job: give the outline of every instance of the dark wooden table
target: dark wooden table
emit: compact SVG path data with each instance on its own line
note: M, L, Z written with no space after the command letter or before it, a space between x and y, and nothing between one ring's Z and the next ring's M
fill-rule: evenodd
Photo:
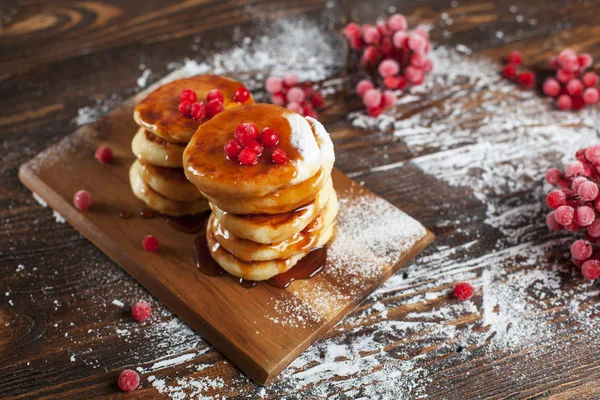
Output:
M506 84L487 77L482 79L440 78L427 93L412 93L393 113L399 124L395 135L389 124L362 129L352 124L346 114L361 109L357 100L333 95L334 106L323 117L337 148L337 167L424 223L439 238L419 259L370 298L265 390L251 382L81 235L38 204L16 178L19 165L74 130L75 125L102 114L139 90L138 81L144 69L150 83L169 73L169 62L182 63L185 57L205 61L285 18L321 28L337 44L335 30L347 15L368 22L388 13L392 4L412 23L432 24L432 41L477 65L490 67L479 56L498 61L514 47L524 52L527 65L544 75L545 59L565 45L600 56L599 1L515 0L511 2L471 0L443 1L277 1L273 0L88 2L23 0L3 3L0 36L0 398L95 398L99 397L174 398L209 396L233 398L392 398L554 398L591 399L600 397L600 343L596 288L571 271L566 255L569 235L549 233L544 225L542 167L560 162L576 141L595 137L593 122L599 115L588 111L587 117L557 113L531 93L507 90ZM142 387L132 395L119 394L115 381L122 368L143 368ZM128 318L128 306L141 297L154 303L153 323L137 324ZM478 290L471 304L460 305L448 295L455 281L471 279ZM330 77L341 74L343 59L330 68ZM540 146L524 139L540 134ZM509 127L493 118L497 109ZM453 62L437 74L452 73ZM515 146L513 155L501 146Z

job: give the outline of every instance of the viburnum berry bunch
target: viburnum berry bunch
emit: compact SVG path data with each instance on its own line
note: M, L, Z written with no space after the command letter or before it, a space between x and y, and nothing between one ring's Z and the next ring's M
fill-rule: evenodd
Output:
M237 159L242 165L256 165L265 151L265 148L274 148L279 142L279 134L274 130L268 127L264 128L261 134L255 125L251 123L241 123L236 128L234 132L234 139L230 140L224 147L226 157L231 160ZM283 164L288 161L288 157L283 149L276 147L271 153L271 160L276 164Z
M349 62L356 61L362 71L366 72L369 78L360 81L356 86L356 91L362 99L370 115L375 117L394 105L396 98L392 90L401 90L410 85L419 85L423 83L427 74L433 69L432 61L426 56L431 49L428 30L422 26L418 26L412 30L408 30L408 22L403 14L394 14L388 20L380 19L375 25L365 24L361 26L353 22L345 26L344 33L348 40L351 51Z
M270 76L265 83L265 89L270 95L271 103L285 107L292 111L300 114L304 116L309 116L314 118L318 118L318 110L322 109L325 104L325 99L323 95L316 85L310 82L299 82L297 74L293 73L288 73L282 78L275 76Z
M531 88L535 86L536 82L536 76L534 72L530 71L523 71L521 68L523 57L521 53L517 51L513 51L507 56L506 61L507 63L503 70L503 74L505 78L515 81L525 88Z
M559 230L564 229L571 232L585 231L585 238L574 241L571 246L571 257L574 264L581 268L582 275L587 279L593 280L600 277L600 201L598 184L600 183L600 143L577 151L576 160L567 165L564 172L554 168L547 171L546 177L547 182L558 187L547 194L546 201L547 205L554 210L546 215L546 223L551 230Z
M555 77L550 77L545 80L542 89L545 95L556 98L556 106L562 110L567 110L571 109L578 110L588 105L592 106L598 104L600 97L598 86L598 74L587 70L592 66L593 60L590 54L586 53L577 53L571 49L565 49L556 56L552 57L549 62L552 69L555 70Z

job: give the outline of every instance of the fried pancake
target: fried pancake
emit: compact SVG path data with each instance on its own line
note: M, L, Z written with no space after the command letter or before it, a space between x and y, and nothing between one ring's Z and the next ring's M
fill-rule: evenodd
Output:
M297 209L286 213L270 215L268 214L238 215L226 212L222 210L212 203L209 203L212 211L219 223L233 235L243 239L247 239L258 243L269 244L283 241L288 239L304 229L317 215L322 208L326 205L329 198L334 192L331 178L318 193L313 201L304 205Z
M219 223L218 219L212 214L208 222L208 226L215 238L224 249L239 259L246 262L253 261L266 261L282 259L287 259L299 253L304 253L314 248L320 237L334 221L338 210L338 204L337 197L334 193L329 199L325 207L321 209L318 215L301 231L297 233L287 240L270 244L260 244L247 239L239 238L233 235Z
M186 144L182 144L169 142L151 133L144 128L140 128L137 132L132 141L132 150L134 154L140 161L154 165L164 167L177 168L182 168L183 164L183 154Z
M163 196L176 201L187 202L194 201L203 198L202 194L186 178L182 168L174 168L160 167L141 162L142 179L152 189Z
M288 187L301 184L322 170L326 179L329 175L334 161L333 145L322 124L278 106L269 104L254 104L243 106L223 112L201 125L193 136L184 153L184 167L186 175L191 182L208 197L229 200L260 198L267 196ZM289 161L280 165L274 163L271 159L271 154L274 148L266 148L258 163L251 166L241 165L237 159L230 160L225 156L224 147L228 141L232 139L236 127L242 123L254 123L260 132L265 126L273 129L279 134L279 142L276 147L282 149L287 154ZM224 207L219 206L222 210L238 213ZM298 207L292 207L285 211L289 211ZM255 213L266 212L259 209Z
M267 280L276 275L286 272L300 261L304 257L311 251L297 254L287 259L281 260L261 261L245 262L236 257L223 248L216 239L211 229L207 229L207 241L211 255L218 264L230 274L243 279L258 281ZM323 246L330 240L333 235L335 223L331 225L323 231L313 249Z
M130 168L129 175L131 187L134 194L137 198L141 200L152 209L163 214L173 216L180 216L197 214L209 210L207 199L201 199L189 202L182 202L169 199L163 196L148 186L142 178L142 166L139 161L135 161Z
M161 86L151 93L137 105L134 111L134 120L142 127L156 135L170 142L186 144L203 121L198 121L180 114L178 107L181 92L186 89L191 89L197 94L198 100L206 102L206 96L210 90L217 89L221 91L224 96L224 110L238 107L242 104L232 98L236 90L245 87L242 83L225 77L214 75L200 75L194 77L176 80ZM243 104L253 104L254 100L251 95Z

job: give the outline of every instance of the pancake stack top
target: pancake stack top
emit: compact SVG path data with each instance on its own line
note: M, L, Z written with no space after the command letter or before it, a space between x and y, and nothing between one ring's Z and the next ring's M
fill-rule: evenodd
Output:
M209 219L206 236L211 255L219 265L231 274L246 280L265 280L287 271L312 250L326 244L333 234L338 207L337 197L331 181L331 173L335 159L332 142L322 124L310 117L305 117L278 106L267 104L252 104L225 111L199 127L184 151L183 162L185 175L209 201L213 213ZM242 165L236 157L228 158L224 150L225 145L234 138L234 132L239 124L253 124L260 133L266 128L276 131L278 139L277 145L262 146L258 160L254 165ZM272 153L283 151L286 157L277 159Z
M234 99L237 90L245 86L241 83L224 77L212 75L203 75L189 78L176 80L159 87L138 104L134 111L134 119L140 127L132 142L132 150L137 159L130 168L130 181L134 194L150 208L163 214L174 216L197 214L209 210L208 202L186 178L183 169L183 156L184 150L190 139L199 126L206 122L208 118L197 120L189 116L182 115L179 109L180 97L183 90L190 89L195 92L199 101L205 100L210 90L218 89L223 96L223 110L235 108L242 104ZM243 104L250 104L254 102L251 95Z

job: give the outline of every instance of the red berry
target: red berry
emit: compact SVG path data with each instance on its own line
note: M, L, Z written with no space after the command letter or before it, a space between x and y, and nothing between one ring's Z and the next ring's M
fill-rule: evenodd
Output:
M568 231L569 232L577 232L579 231L581 227L577 224L575 222L571 222L573 223L564 226L564 229Z
M508 55L507 60L507 62L511 64L520 65L522 62L522 56L520 52L518 51L513 51Z
M113 156L112 149L108 146L105 145L98 148L95 153L95 157L99 162L104 164L109 163L112 159Z
M207 102L209 102L216 99L217 100L219 100L222 104L224 101L224 97L223 93L219 90L217 89L213 89L209 91L206 98Z
M370 89L366 91L362 97L364 105L368 108L373 108L378 107L381 103L382 99L382 95L380 90L376 89Z
M118 381L118 385L120 389L126 392L130 392L135 390L139 385L140 381L140 377L134 370L126 369L119 374Z
M558 68L558 61L556 56L554 56L549 59L549 67L553 70L557 70Z
M572 79L573 79L574 75L572 73L561 68L559 68L556 73L556 77L558 81L562 83L566 83Z
M420 34L415 28L415 31L408 33L408 47L415 52L421 53L425 51L427 43L426 39L423 37L422 32Z
M557 222L565 227L569 225L573 222L574 214L574 208L570 206L564 205L560 205L555 211L555 218Z
M423 70L410 65L404 69L404 75L407 81L412 84L415 85L420 85L424 80L425 76Z
M474 292L474 288L473 287L470 283L466 282L462 282L457 284L454 288L453 292L455 296L458 300L464 301L469 299L473 297Z
M349 39L356 38L358 38L361 34L361 30L359 25L353 22L350 23L345 26L344 31L345 36Z
M571 109L573 104L572 103L571 97L565 94L561 95L557 98L557 103L558 108L565 111Z
M264 148L258 141L254 141L246 145L246 148L253 150L257 153L259 157L263 154Z
M364 66L370 66L375 64L378 56L379 54L378 48L372 45L368 45L370 46L366 47L361 58L361 64Z
M207 108L207 114L209 118L211 118L222 112L224 109L223 103L217 99L213 99L215 100L208 101L206 108Z
M286 153L282 149L278 148L277 148L273 151L272 156L272 161L276 164L282 164L286 163L289 159Z
M549 78L545 80L545 81L542 88L544 93L548 96L552 97L556 97L560 92L560 84L556 79L552 78Z
M364 41L369 44L376 44L379 42L381 35L377 28L370 26L365 29L364 28L363 35Z
M318 108L320 108L324 106L325 104L325 99L321 92L317 92L313 94L312 103L313 107Z
M191 116L191 107L192 103L187 101L181 101L178 108L180 113L184 116L189 117Z
M360 80L356 86L356 91L359 96L362 97L366 91L374 88L374 84L371 81L367 80Z
M399 76L392 76L384 78L383 83L384 86L389 89L397 89L400 83L400 80L401 76L397 75Z
M272 147L278 144L279 142L279 136L276 131L268 127L265 127L262 132L262 133L259 138L260 142L266 147Z
M394 14L389 18L388 23L389 28L394 31L404 31L406 30L408 26L407 21L404 15L400 14Z
M365 42L363 41L362 37L358 36L359 37L354 37L350 39L350 47L355 50L359 50L361 49L365 46Z
M571 244L571 249L570 247L572 257L577 260L586 260L590 258L592 254L592 246L590 242L586 240L577 240Z
M600 99L600 94L597 88L589 88L585 89L582 96L585 103L589 105L597 105Z
M408 33L404 31L396 31L393 37L393 42L394 46L398 49L407 49L408 47Z
M381 76L385 78L386 77L397 75L400 70L400 66L399 64L396 60L390 59L388 59L381 62L378 67L378 71Z
M534 73L532 72L526 71L528 72L523 72L518 75L517 80L521 85L527 88L533 87L535 84L536 78Z
M583 90L583 86L582 82L578 79L572 79L566 84L567 93L573 96L581 94Z
M593 208L585 205L576 208L575 212L574 221L578 226L585 227L591 225L595 219L595 212Z
M265 88L268 93L274 94L282 91L283 85L281 78L271 76L266 80L265 84Z
M584 168L583 163L577 160L567 164L567 165L565 169L565 176L570 177L584 174Z
M142 245L145 250L149 252L153 252L157 250L159 247L159 242L157 238L152 235L147 235L142 241Z
M580 53L577 58L578 59L578 63L581 69L584 70L588 68L592 65L593 61L593 60L592 56L588 53Z
M134 304L132 308L132 315L135 320L139 322L144 321L150 318L152 311L150 305L146 302L142 300Z
M81 191L76 192L73 199L73 202L76 208L80 210L84 210L89 208L92 204L92 197L90 193L84 190L79 190Z
M184 102L195 103L197 100L197 96L195 92L190 89L186 89L181 92L180 97L180 102Z
M549 229L554 230L560 230L564 227L558 223L555 218L555 212L553 211L549 213L548 213L546 217L546 223ZM599 236L600 234L600 228L599 230Z
M546 172L545 177L547 182L553 185L556 185L562 177L562 172L556 168L552 168Z
M191 105L191 110L190 108L192 118L196 120L203 120L206 116L207 112L207 108L204 102L196 102Z
M233 97L235 101L242 103L248 100L250 96L250 92L244 87L243 87L236 90Z
M514 79L517 74L517 72L518 66L513 64L509 64L504 67L503 72L504 77L508 79Z
M369 115L373 117L377 117L382 114L383 110L383 107L379 106L371 108L369 108L367 109Z
M598 83L599 78L597 74L593 72L589 72L584 75L583 74L582 80L583 84L588 87L595 87Z
M288 102L292 102L301 103L303 102L305 98L305 94L303 90L301 88L297 87L293 87L288 90L286 97Z
M259 134L258 128L254 124L250 123L240 123L236 128L234 132L234 136L238 141L244 145L246 145L258 138Z
M548 194L546 198L546 202L549 207L553 209L556 209L561 206L566 204L567 200L567 196L560 190L554 190L549 193Z
M600 236L600 219L596 219L587 227L587 231L588 235L594 238L599 238Z
M291 72L284 75L283 82L284 87L289 88L293 87L294 86L298 83L298 77L296 73Z
M588 181L589 180L585 177L583 176L579 176L574 179L573 180L571 184L571 189L573 192L577 192L578 189L581 184Z
M237 158L238 154L241 152L244 147L238 140L232 139L225 145L225 151L227 158L231 160Z
M248 166L257 164L259 155L255 150L248 147L246 147L239 153L238 158L239 162L244 165L248 165Z
M424 54L420 53L413 53L410 57L410 64L418 68L424 69L424 68L429 60L428 59Z
M600 277L600 261L596 260L587 260L581 267L581 272L585 279L590 280L594 280Z
M388 109L394 106L397 100L397 99L396 95L391 91L387 90L383 92L382 97L382 102L381 107L385 109Z
M598 197L599 191L598 185L595 182L587 181L580 184L577 191L582 201L592 201Z
M303 114L303 109L301 105L299 103L295 102L291 102L287 104L286 108L291 111L299 114Z
M272 103L276 105L283 106L286 104L286 97L284 93L282 92L272 94L270 99Z
M585 156L587 160L594 164L600 164L600 144L596 144L589 146L585 151Z

